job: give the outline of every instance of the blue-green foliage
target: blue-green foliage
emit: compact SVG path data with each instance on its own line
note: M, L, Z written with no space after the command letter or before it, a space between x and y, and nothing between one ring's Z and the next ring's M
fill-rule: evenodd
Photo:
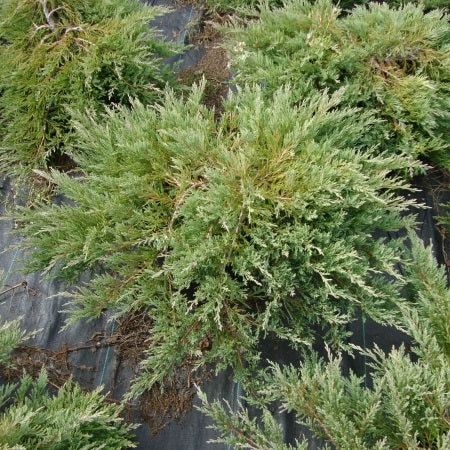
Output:
M5 366L10 366L10 356L13 350L23 341L29 338L31 335L27 333L20 328L20 318L14 321L4 322L0 322L0 365Z
M409 305L400 305L401 319L398 326L413 338L414 361L403 346L391 350L387 356L379 347L363 352L371 362L373 388L364 387L363 379L352 374L348 377L342 376L342 361L340 357L330 356L330 362L324 362L315 356L305 359L300 368L273 366L265 379L265 387L260 393L266 401L281 400L282 408L295 413L298 420L309 428L315 436L322 438L336 449L386 449L400 448L417 449L422 448L443 450L449 448L450 438L448 422L450 379L450 294L444 269L437 269L435 260L430 249L426 249L414 237L413 242L413 262L407 269L407 277L411 295ZM263 428L244 411L234 413L217 402L208 404L203 394L204 405L202 409L216 421L216 427L222 435L220 440L246 449L289 448L284 443L276 422L267 409L263 410ZM306 439L297 448L308 448Z
M19 383L0 386L0 448L5 449L24 449L28 450L43 449L49 450L66 449L84 449L88 450L109 449L124 449L136 446L132 443L130 431L136 427L123 424L119 415L121 408L113 404L108 404L104 397L100 394L100 389L90 392L84 393L80 387L69 380L53 397L48 391L48 381L46 372L42 372L36 381L24 374Z
M448 0L384 0L338 0L334 2L341 8L344 9L350 9L357 6L363 5L367 5L370 3L385 3L392 7L404 5L409 3L423 5L426 10L429 10L437 8L448 8L450 4Z
M261 5L268 5L272 7L281 6L287 1L285 0L202 0L209 8L217 8L221 10L240 10L244 7L247 11L250 8L257 8ZM448 0L386 0L384 3L386 3L390 6L398 6L409 3L420 4L428 9L449 7L449 3ZM384 1L380 0L332 0L343 10L348 10L354 7L368 4L372 2L381 3ZM312 0L313 3L316 0Z
M147 388L173 370L188 354L198 359L200 365L208 360L235 367L238 374L258 361L257 344L261 336L271 332L295 345L312 342L311 325L323 325L328 341L337 345L345 334L345 325L359 306L377 321L392 318L388 310L397 297L397 285L375 276L377 272L390 273L394 280L401 278L396 269L399 242L370 238L370 232L398 230L413 221L400 215L410 204L398 192L408 186L391 173L417 164L406 156L379 154L365 144L365 130L378 122L371 114L339 106L346 92L317 96L294 107L290 89L278 90L270 100L256 87L245 89L226 101L220 123L215 123L214 112L201 105L202 90L196 87L185 103L169 92L162 107L152 108L136 102L132 110L123 108L99 119L80 116L77 124L79 163L82 173L75 177L53 171L49 178L71 202L63 205L44 205L32 211L23 209L21 219L27 245L33 250L28 270L43 269L56 276L75 281L86 268L95 272L91 281L73 296L72 318L97 317L108 307L122 314L132 309L147 308L154 322L146 368L137 390Z

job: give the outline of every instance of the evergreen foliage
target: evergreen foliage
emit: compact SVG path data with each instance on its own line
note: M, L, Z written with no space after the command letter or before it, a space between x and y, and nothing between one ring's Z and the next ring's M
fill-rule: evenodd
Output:
M425 155L444 167L450 167L450 155L448 138L450 102L450 32L447 15L438 9L425 14L423 7L411 4L396 9L384 4L371 3L368 7L357 7L346 16L329 0L321 0L311 3L305 0L289 0L282 9L270 9L267 5L257 14L257 19L244 25L238 23L228 30L231 40L229 45L238 82L256 82L261 84L269 96L282 85L290 84L298 101L326 88L331 92L346 86L346 94L340 107L356 107L375 111L380 121L366 133L374 146L395 153L407 153L414 156Z
M227 10L238 10L253 8L258 8L262 5L267 5L273 8L273 7L282 6L287 0L279 0L204 0L203 3L210 7L226 11ZM449 3L448 0L387 0L384 2L391 6L399 6L409 3L420 4L424 6L426 10L448 7ZM334 3L340 7L343 12L357 6L366 5L371 2L384 3L380 0L333 0ZM316 0L312 0L313 3Z
M28 333L21 329L20 324L22 316L17 319L12 321L0 321L0 366L9 367L11 366L10 356L14 349L24 341L32 337L34 333ZM0 290L4 290L4 276L0 271Z
M50 274L73 282L87 269L93 272L92 280L73 295L72 321L82 317L96 317L109 307L121 314L133 309L147 308L154 321L148 358L143 365L146 373L135 386L137 393L160 381L188 356L198 358L198 365L214 360L219 368L232 365L239 377L259 363L257 344L260 338L271 332L295 346L312 342L312 325L324 326L327 341L337 345L345 334L345 325L359 307L376 320L393 320L389 309L398 299L397 288L402 279L395 267L400 241L371 238L372 231L395 231L414 222L400 214L411 204L398 193L408 186L391 173L416 165L407 156L376 154L365 143L366 130L378 122L368 113L339 106L346 92L318 95L294 107L290 89L280 89L268 100L257 87L244 89L226 101L220 123L215 123L214 112L201 105L202 89L197 87L184 103L168 91L162 107L147 107L136 101L132 110L109 111L106 117L80 116L77 124L79 165L84 175L76 177L54 171L48 177L70 201L62 205L44 205L34 210L21 210L25 245L32 249L28 270L43 269ZM399 281L388 282L375 274L382 272Z
M21 318L18 319L13 321L0 323L0 366L10 366L10 356L13 350L22 342L28 339L32 334L27 333L20 328L20 322Z
M340 8L345 9L350 9L357 6L366 5L372 2L381 3L385 3L392 7L404 5L409 3L423 5L425 10L429 10L439 8L444 8L449 6L448 0L384 0L341 0L335 2Z
M19 383L0 386L0 441L0 449L32 450L41 449L49 450L66 449L123 449L135 446L131 440L129 433L135 427L123 425L122 420L119 416L120 408L115 405L107 403L104 397L100 393L101 388L92 392L84 393L79 386L69 380L54 397L49 394L47 386L48 380L45 372L41 372L38 379L34 380L27 375L23 376Z
M283 0L205 0L201 3L205 3L210 9L216 9L222 11L249 11L255 8L259 8L261 4L271 6L269 7L280 6L283 4Z
M158 96L159 88L165 85L169 78L169 70L161 62L161 58L174 53L167 44L156 39L156 32L147 25L161 10L144 5L137 0L69 0L64 2L56 0L3 0L0 4L0 89L2 93L0 100L1 127L0 170L7 173L46 167L55 156L70 152L67 146L71 141L72 133L70 122L71 114L66 108L103 110L104 105L130 104L130 98L137 98L146 103L152 103Z
M373 388L364 387L363 379L352 374L348 377L343 377L341 371L341 358L330 356L330 362L321 361L315 356L306 359L299 369L274 365L266 380L266 388L262 393L268 401L281 399L283 409L295 412L299 421L306 426L317 436L323 438L336 449L383 449L406 448L448 449L450 445L449 417L450 403L450 292L444 270L437 268L431 249L426 250L416 237L413 241L413 263L408 269L408 277L411 296L409 305L400 305L402 321L400 328L408 333L416 343L412 350L415 356L408 355L403 346L393 350L387 355L378 347L364 352L372 361ZM276 429L275 421L266 409L264 416L265 428L258 428L255 419L251 420L245 410L234 414L218 402L208 404L203 394L203 410L216 420L223 441L251 449L284 448L282 433L268 433L268 428Z
M208 403L206 395L201 391L197 392L203 404L202 408L198 408L212 418L215 423L212 427L220 432L220 438L208 442L213 443L220 443L227 444L233 448L239 449L260 450L308 450L308 443L305 441L298 443L294 446L284 443L283 431L282 427L273 416L268 409L263 409L260 417L251 417L248 411L240 406L240 410L234 411L227 401L225 401L225 407L219 402Z

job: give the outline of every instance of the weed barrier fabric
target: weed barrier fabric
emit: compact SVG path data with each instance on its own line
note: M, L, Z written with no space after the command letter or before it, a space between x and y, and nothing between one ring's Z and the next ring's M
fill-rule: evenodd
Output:
M29 370L37 371L41 365L47 366L56 385L64 381L70 374L86 389L93 389L100 385L116 399L128 390L137 368L119 356L116 338L121 325L120 321L111 320L111 312L105 312L100 320L82 321L63 329L67 314L63 312L67 298L59 294L70 289L59 282L44 279L39 272L25 276L21 271L21 261L27 258L24 252L13 247L20 243L19 236L10 233L17 225L11 221L2 220L0 224L0 265L5 285L0 300L0 315L2 320L13 320L22 317L21 326L28 331L40 330L19 352L21 364ZM212 425L212 420L194 408L200 401L194 395L193 406L179 421L161 418L160 431L154 435L148 421L137 415L130 413L141 425L135 432L139 449L173 449L200 450L214 448L219 450L230 448L225 445L211 444L207 441L217 438L217 433L207 427ZM430 176L419 178L416 182L417 193L409 194L430 208L413 212L418 214L419 234L423 241L432 244L437 258L441 263L445 261L445 250L433 217L436 212L433 192L428 185ZM159 18L151 25L161 30L162 37L185 44L188 30L200 21L202 12L191 6L175 7L174 2L154 0L151 5L173 7L173 11ZM393 329L384 327L362 317L348 326L353 333L351 342L362 347L371 348L375 342L387 351L405 341L405 336ZM223 371L216 376L213 374L202 382L202 389L210 399L225 399L235 411L240 406L242 393L240 385L234 383L231 371ZM262 358L288 364L298 364L298 354L290 349L286 344L270 338L261 343ZM273 411L285 431L286 442L292 443L302 434L310 438L310 433L295 422L294 415ZM177 56L171 61L183 69L195 66L205 54L201 46L187 50L181 58ZM366 374L368 384L370 379L364 357L344 359L344 372L352 370L359 375ZM5 200L13 198L16 194L9 180L0 180L1 216L5 215ZM311 449L317 448L322 444L319 440L310 439ZM316 350L325 357L324 347L319 345Z

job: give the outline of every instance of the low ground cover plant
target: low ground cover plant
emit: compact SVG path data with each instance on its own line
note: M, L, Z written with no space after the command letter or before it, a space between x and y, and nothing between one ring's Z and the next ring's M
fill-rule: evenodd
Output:
M20 324L20 317L19 319L12 321L0 323L0 365L7 367L10 365L10 356L13 350L23 341L30 337L30 334L21 329Z
M125 425L119 415L122 408L115 404L110 404L100 393L101 387L91 392L85 392L70 379L53 395L50 391L50 385L46 373L43 369L36 380L24 373L18 383L7 383L0 385L0 448L5 449L82 449L123 449L135 446L131 437L131 431L136 427L133 425ZM11 354L16 347L32 335L20 329L20 320L0 323L0 368L12 368Z
M145 103L152 103L158 98L159 90L170 80L170 70L160 62L162 57L173 54L173 50L167 44L156 38L156 32L147 25L161 10L141 4L138 0L123 1L119 0L70 0L65 2L54 0L4 0L0 5L0 90L2 94L0 98L0 170L6 174L25 172L35 168L45 168L63 154L70 153L69 147L72 131L70 124L71 110L88 107L100 111L107 105L130 104L130 98L136 98Z
M249 1L241 0L203 0L201 3L205 4L208 8L217 10L222 11L238 11L244 9L248 11L252 8L258 8L262 2L259 0L247 0ZM271 6L279 6L283 4L283 0L265 0L264 4Z
M262 5L267 5L271 7L278 7L283 5L287 1L283 0L202 0L197 1L203 3L210 7L225 11L231 10L238 11L243 9L248 12L250 8L258 8ZM391 6L400 6L408 3L421 4L428 10L436 8L444 8L449 6L448 0L388 0L384 2ZM334 0L334 3L338 5L341 9L344 12L354 7L369 4L371 0ZM383 1L372 0L371 2L383 3Z
M113 404L109 404L100 393L101 388L94 391L85 393L81 388L69 380L55 395L51 395L48 390L48 381L45 372L41 372L39 378L35 380L25 374L18 383L0 386L0 447L6 449L25 449L29 450L42 449L124 449L136 446L131 439L131 432L135 426L125 425L119 415L121 408Z
M372 2L381 3L385 3L392 7L401 6L409 3L423 5L426 10L449 7L448 0L388 0L384 1L380 0L343 0L334 2L342 9L350 9L354 7L363 5L367 5Z
M363 352L371 361L373 387L365 387L363 379L352 374L348 378L342 375L341 357L331 356L328 362L321 360L316 356L308 357L299 368L272 366L265 379L265 388L261 393L268 405L274 400L281 400L282 408L295 413L299 422L307 426L315 435L337 449L382 449L407 448L448 449L450 444L449 422L450 356L450 290L447 286L447 278L443 269L438 269L431 249L425 249L417 239L413 239L414 262L407 270L408 285L411 296L408 305L403 304L400 309L402 313L398 327L413 337L412 355L407 353L404 347L394 348L387 355L377 347ZM203 394L204 406L202 410L215 419L217 428L221 433L220 441L229 443L237 448L253 449L308 449L308 441L299 436L301 442L292 446L284 444L282 428L268 410L264 410L262 426L243 409L237 413L218 402L208 403Z
M260 82L268 96L282 85L289 84L298 102L318 91L328 90L332 92L346 86L346 95L340 106L374 110L380 121L367 131L366 139L379 148L394 153L406 153L414 156L423 155L447 169L450 167L450 155L448 139L450 100L450 36L447 17L440 9L425 13L422 7L410 3L395 9L386 4L371 3L368 7L357 7L343 17L340 9L329 0L310 2L303 0L290 0L281 8L262 7L260 12L255 12L257 19L244 25L238 23L228 31L231 37L230 48L237 82Z
M146 25L157 12L133 2L7 0L1 6L0 34L4 40L0 62L15 61L15 70L3 69L0 105L4 127L0 169L16 162L18 171L51 167L56 156L69 153L77 165L76 172L38 171L61 194L59 200L19 209L18 224L30 254L26 267L75 284L88 271L92 278L69 295L71 320L99 317L107 309L115 311L115 318L134 312L149 314L148 351L130 395L138 395L162 383L183 365L186 371L212 362L218 370L230 366L248 394L259 405L279 400L316 434L337 448L448 448L449 310L449 291L430 254L413 240L414 261L406 284L400 265L404 239L387 239L387 233L414 227L414 216L404 214L415 204L403 195L410 187L400 174L426 170L416 159L421 154L448 168L448 147L449 35L447 17L440 12L425 13L417 5L392 10L385 4L356 9L345 16L330 0L288 2L276 10L273 2L260 5L259 20L229 30L234 40L230 46L240 88L225 101L221 115L203 105L204 84L181 100L171 89L159 94L169 75L158 59L171 52ZM0 445L24 448L122 448L133 445L118 416L120 409L106 403L98 390L87 394L70 381L52 397L44 371L36 382L25 375L19 383L0 388ZM333 350L348 349L346 325L361 313L377 321L398 325L416 340L414 363L401 347L386 356L378 348L363 353L373 360L373 389L368 389L357 376L342 377L340 357L331 356L328 363L309 356L299 369L275 366L263 371L259 343L268 336L285 340L298 351L313 344L317 331ZM203 407L217 422L225 442L246 448L285 448L281 429L265 407L262 427L245 412L230 414L218 402ZM6 366L9 353L24 336L15 321L0 327L0 362ZM410 290L410 304L400 293Z
M131 110L124 108L108 112L107 117L81 116L75 126L78 133L78 164L83 174L76 177L54 171L47 177L67 199L69 203L44 205L32 210L22 209L20 218L26 246L31 249L28 270L42 269L49 274L73 282L86 270L92 270L92 280L72 296L72 321L82 317L98 317L108 307L120 315L131 310L146 309L153 320L144 374L135 384L135 392L141 392L171 373L187 357L196 358L198 365L213 361L219 368L233 366L238 377L245 378L259 364L258 341L271 333L297 346L313 341L313 326L323 326L326 341L334 345L344 342L345 326L359 308L376 320L392 320L390 309L399 297L397 290L402 278L396 268L401 241L370 237L373 231L393 231L412 224L413 218L400 215L412 204L399 193L409 186L392 173L418 164L405 155L385 155L374 152L363 142L366 129L378 121L371 114L339 106L346 93L322 94L294 106L290 89L280 89L269 100L257 86L241 90L226 101L220 122L215 121L214 113L201 104L202 88L195 88L185 102L168 91L162 107L148 107L136 102ZM391 275L392 282L377 275L382 272Z

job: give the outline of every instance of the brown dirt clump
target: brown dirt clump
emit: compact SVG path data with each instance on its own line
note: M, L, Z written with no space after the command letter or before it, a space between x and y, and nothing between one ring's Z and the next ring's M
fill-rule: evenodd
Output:
M195 360L191 358L187 358L182 365L177 368L172 376L166 379L163 384L156 385L149 391L139 398L136 406L140 419L146 422L149 426L153 434L156 434L168 425L170 421L175 420L180 423L184 420L188 412L192 411L192 402L196 393L196 386L200 385L207 379L211 377L210 371L203 368L194 372Z
M158 433L173 420L181 422L192 408L192 401L195 395L195 385L199 385L211 375L205 369L194 371L195 359L187 359L175 370L173 375L169 377L161 384L156 385L149 391L137 399L135 404L126 404L126 416L129 421L139 420L147 423L154 434ZM128 364L136 371L150 345L150 332L152 325L152 318L144 311L134 311L118 321L114 333L105 341L115 346L116 366L114 380L121 364ZM112 390L114 394L114 385Z
M200 61L193 67L180 71L179 78L181 82L190 85L199 81L204 77L206 81L205 91L203 101L206 106L214 109L217 117L219 117L223 110L223 100L227 93L231 76L229 66L229 54L223 46L224 38L220 31L215 26L222 23L227 19L216 14L204 22L200 28L200 31L192 34L189 39L189 43L195 47L203 50L204 54Z
M29 346L21 345L14 351L11 357L11 367L5 367L2 371L3 376L10 382L22 376L24 371L33 378L37 378L42 369L46 369L48 377L49 384L57 389L61 388L73 374L74 369L84 371L94 371L95 368L82 365L75 365L71 363L69 358L70 354L87 348L96 349L91 345L86 345L75 347L69 347L66 342L62 346L55 350L46 349L35 346Z

